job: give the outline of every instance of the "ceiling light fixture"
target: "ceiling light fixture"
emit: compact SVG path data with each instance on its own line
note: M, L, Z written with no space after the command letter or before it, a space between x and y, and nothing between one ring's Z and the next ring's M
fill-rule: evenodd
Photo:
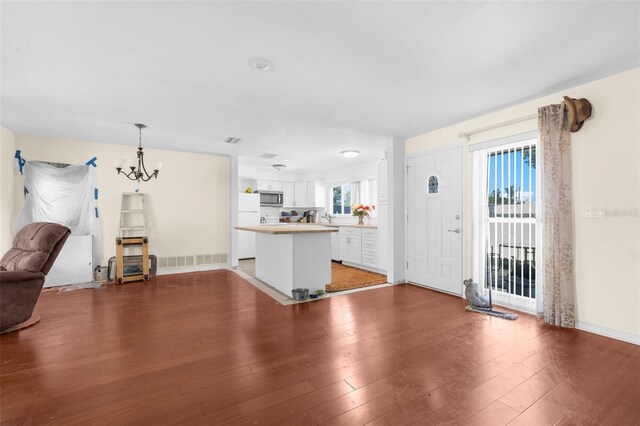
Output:
M116 160L115 167L119 175L121 173L129 179L135 181L142 181L146 182L152 178L157 178L161 167L161 163L155 163L153 173L149 174L146 170L144 162L144 158L141 133L142 133L142 129L146 127L146 125L137 123L135 125L139 130L139 145L137 153L137 165L131 165L132 162L127 160ZM127 173L122 170L125 163L129 163L128 166L131 170Z
M272 165L273 168L279 171L284 168L286 168L286 165L282 164L276 164Z
M273 71L275 68L275 64L271 61L267 59L261 58L253 58L248 61L249 66L259 71Z
M358 156L359 155L359 151L353 150L344 150L346 151L342 151L342 155L347 158L354 158Z

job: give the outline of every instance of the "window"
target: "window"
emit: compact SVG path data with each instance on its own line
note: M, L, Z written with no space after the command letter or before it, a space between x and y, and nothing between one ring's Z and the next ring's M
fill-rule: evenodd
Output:
M474 171L477 181L474 191L474 274L485 288L491 288L493 299L496 303L531 312L536 308L536 263L540 250L536 209L537 205L536 162L536 139L529 139L491 147L474 152Z
M428 193L433 194L437 194L438 192L438 178L435 176L431 176L428 181Z
M332 200L332 210L333 214L351 214L351 184L343 184L345 185L335 186L331 188Z

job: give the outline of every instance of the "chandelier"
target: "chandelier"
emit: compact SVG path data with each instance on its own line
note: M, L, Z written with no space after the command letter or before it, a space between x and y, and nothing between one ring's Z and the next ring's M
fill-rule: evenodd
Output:
M139 130L139 145L137 153L137 166L129 164L130 171L128 173L123 170L123 166L126 160L117 160L116 167L118 174L122 174L132 181L142 181L146 182L152 178L157 178L161 167L161 163L155 163L153 173L149 174L145 167L144 160L144 156L142 144L142 130L147 126L143 124L137 123L135 125Z

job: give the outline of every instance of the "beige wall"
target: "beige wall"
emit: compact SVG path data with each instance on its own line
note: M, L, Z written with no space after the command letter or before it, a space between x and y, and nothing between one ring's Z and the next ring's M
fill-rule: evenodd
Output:
M0 255L4 254L11 246L13 234L11 224L13 205L13 196L14 174L13 160L15 153L15 135L11 131L0 125Z
M160 160L163 164L159 178L141 184L141 190L145 195L151 252L159 257L229 253L230 216L229 195L229 157L199 154L144 148L145 156L149 165ZM132 192L137 184L117 174L112 162L117 158L133 158L137 147L83 141L21 135L15 135L15 149L20 149L27 160L40 160L67 163L83 163L96 155L98 168L99 206L101 230L103 239L103 261L115 255L115 238L118 234L122 192ZM23 204L22 188L23 180L15 170L12 196L14 204L12 211L11 223L12 231L17 216ZM3 206L5 196L3 186Z
M576 306L578 324L585 328L609 330L615 333L640 336L640 196L640 68L547 96L493 113L408 139L406 143L407 156L459 142L458 133L480 128L536 113L539 106L562 102L562 95L589 99L593 106L593 117L585 123L581 131L572 135L573 187L575 226ZM528 121L471 136L471 144L538 129L537 119ZM467 160L465 228L471 230L471 155ZM583 217L584 209L599 207L620 211L624 217L611 217L596 219ZM466 232L465 277L471 272L471 232Z

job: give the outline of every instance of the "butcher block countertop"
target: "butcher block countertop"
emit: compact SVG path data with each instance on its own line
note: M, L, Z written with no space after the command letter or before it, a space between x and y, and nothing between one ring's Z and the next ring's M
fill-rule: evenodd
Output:
M329 225L325 224L321 224L324 226L331 226L344 227L363 228L370 228L377 229L378 227L378 225L373 225L365 224L361 225L355 224L333 224Z
M327 222L305 223L306 224L296 222L292 222L286 225L295 226L314 226L325 227L338 228L343 227L362 228L377 229L379 225L375 224L364 224L362 225L346 223L325 223ZM273 224L276 226L283 226L285 223L280 222Z
M282 234L293 234L316 233L325 233L338 232L338 227L332 227L309 225L263 225L261 226L240 226L235 228L238 230L249 231L253 232L277 235Z

